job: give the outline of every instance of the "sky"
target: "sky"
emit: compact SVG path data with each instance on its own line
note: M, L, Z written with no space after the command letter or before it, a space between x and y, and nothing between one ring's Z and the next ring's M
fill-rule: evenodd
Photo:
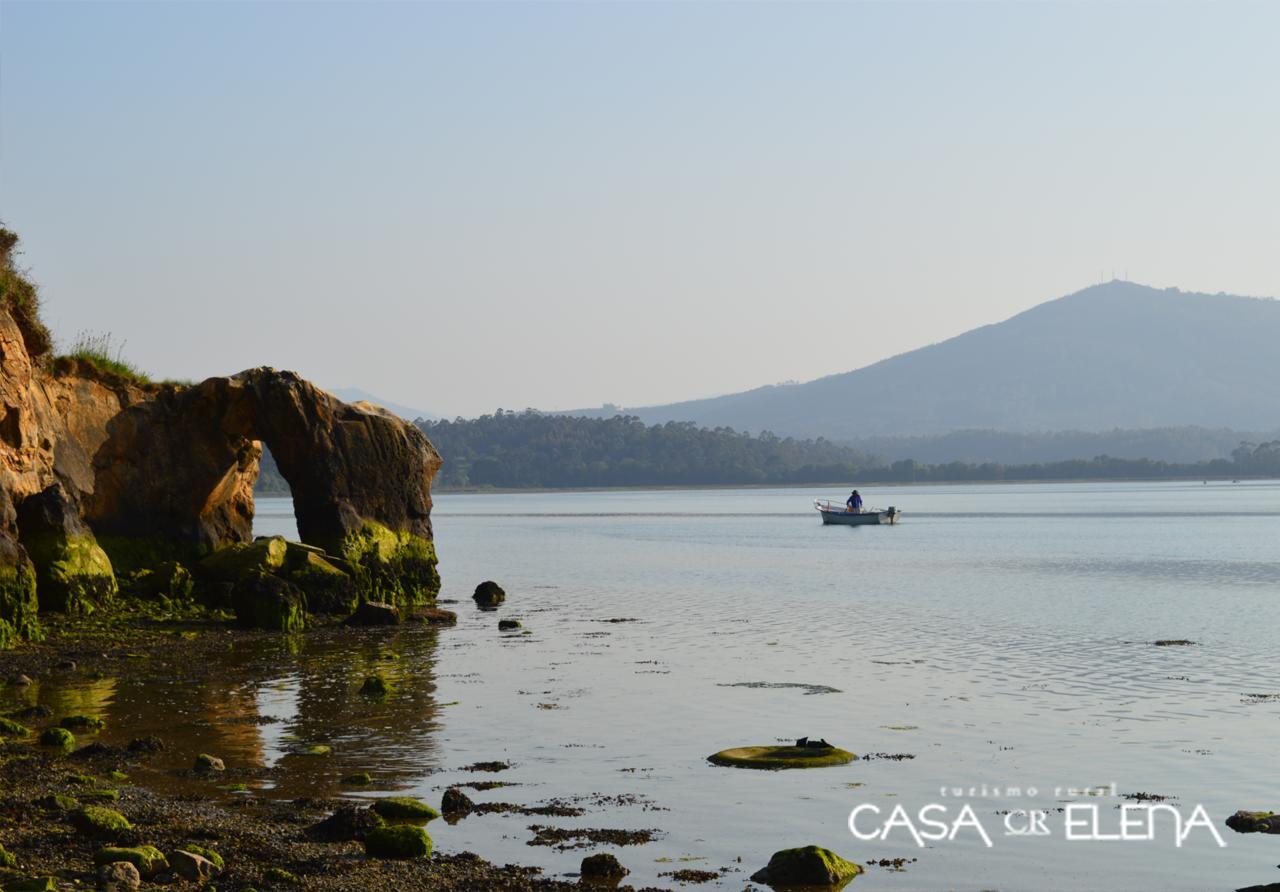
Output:
M1010 316L1113 275L1166 288L1280 296L1280 3L498 3L0 2L0 219L23 236L22 263L41 287L46 319L64 345L82 332L109 333L131 361L160 378L198 379L260 365L293 369L327 387L357 386L392 401L452 417L505 409L657 404L846 371Z

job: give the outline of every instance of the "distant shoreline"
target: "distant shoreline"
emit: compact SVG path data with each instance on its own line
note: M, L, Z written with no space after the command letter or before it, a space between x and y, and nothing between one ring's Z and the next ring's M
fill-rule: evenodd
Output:
M1273 475L1245 475L1236 477L1139 477L1039 478L990 480L975 480L862 483L852 480L823 483L680 484L634 486L471 488L433 487L432 494L463 495L544 493L713 491L743 489L763 490L782 489L816 489L825 488L839 490L855 487L871 490L942 486L1111 483L1160 483L1201 481L1215 483L1255 482L1280 479ZM291 498L291 492L255 492L255 498Z

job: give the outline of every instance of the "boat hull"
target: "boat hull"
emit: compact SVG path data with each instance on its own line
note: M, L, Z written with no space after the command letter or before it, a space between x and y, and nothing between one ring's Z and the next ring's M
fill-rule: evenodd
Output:
M874 511L859 513L831 512L821 511L823 525L871 525L894 524L901 513L894 510Z

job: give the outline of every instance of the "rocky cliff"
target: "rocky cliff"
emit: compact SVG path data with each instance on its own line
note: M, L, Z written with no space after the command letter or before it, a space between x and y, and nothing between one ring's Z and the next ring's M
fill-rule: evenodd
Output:
M38 612L88 612L110 604L120 591L152 597L200 597L217 606L233 606L246 624L293 628L304 612L352 610L363 599L408 605L432 599L439 588L430 517L430 484L442 460L418 428L370 404L348 405L291 373L263 367L193 385L155 384L117 374L89 359L52 358L48 334L38 320L34 290L12 265L13 236L0 229L0 646L39 635ZM262 443L268 444L293 492L301 544L252 541L253 495Z

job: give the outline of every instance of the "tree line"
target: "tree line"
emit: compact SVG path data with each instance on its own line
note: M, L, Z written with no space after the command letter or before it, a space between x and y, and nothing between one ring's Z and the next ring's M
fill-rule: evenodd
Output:
M703 429L688 421L646 425L637 418L623 415L602 419L499 410L479 418L416 422L446 459L434 485L440 489L613 487L849 483L980 482L1039 480L1280 477L1280 441L1239 444L1230 458L1190 463L1111 457L1021 464L954 462L928 464L910 459L887 462L874 455L825 439L781 438L767 431L755 437L729 428ZM288 493L288 486L268 452L264 452L257 493Z

